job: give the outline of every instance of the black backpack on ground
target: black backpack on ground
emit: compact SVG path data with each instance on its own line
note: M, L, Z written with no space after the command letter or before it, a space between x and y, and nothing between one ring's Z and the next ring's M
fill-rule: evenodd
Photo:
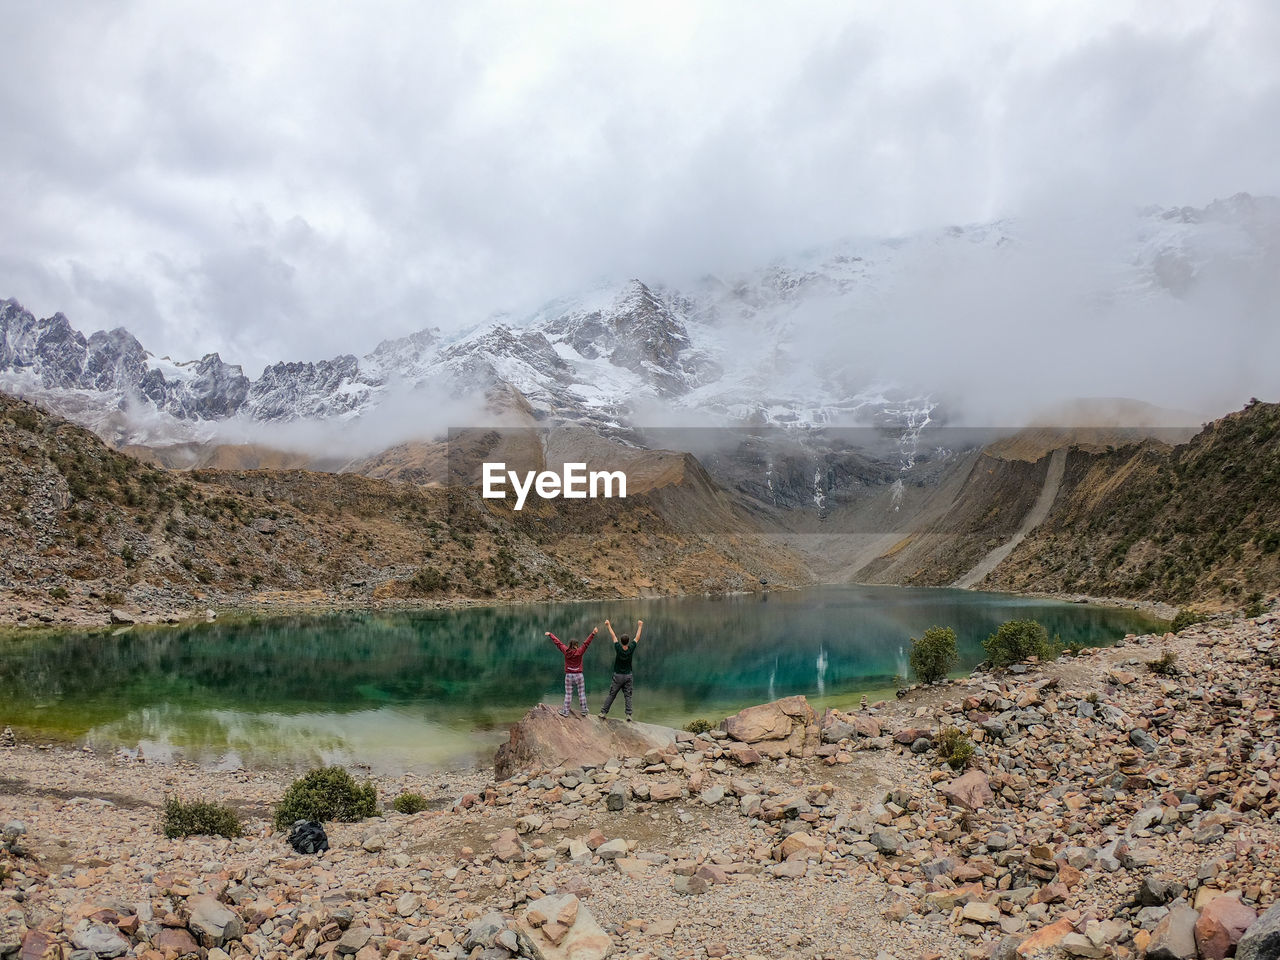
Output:
M297 853L304 854L314 854L329 850L328 839L322 824L318 821L297 820L294 825L288 837L288 842Z

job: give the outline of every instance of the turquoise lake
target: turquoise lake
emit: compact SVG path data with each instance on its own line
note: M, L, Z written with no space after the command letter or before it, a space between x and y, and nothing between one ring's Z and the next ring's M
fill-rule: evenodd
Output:
M633 631L638 616L647 622L635 656L636 718L679 726L696 717L716 720L743 706L790 694L805 694L818 707L851 702L862 691L886 693L905 675L910 639L934 624L956 629L966 671L984 658L981 643L1003 620L1035 618L1069 644L1103 645L1162 625L1131 610L948 589L834 586L798 591L714 598L699 597L404 612L363 611L273 618L248 617L185 627L90 631L0 639L0 726L10 724L22 735L79 742L101 749L126 749L160 761L177 756L226 767L265 765L300 767L321 762L362 763L384 774L486 762L508 726L536 702L560 703L563 695L562 657L542 633L582 637L609 616L619 634ZM611 678L612 650L605 632L584 658L589 707L597 712ZM621 697L611 715L623 716Z

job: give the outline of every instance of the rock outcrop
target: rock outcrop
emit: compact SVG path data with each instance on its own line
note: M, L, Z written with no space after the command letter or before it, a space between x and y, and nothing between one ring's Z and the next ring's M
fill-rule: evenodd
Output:
M599 764L611 758L639 757L652 750L661 750L675 743L680 732L659 725L600 719L596 717L562 716L555 709L539 703L511 728L508 742L500 746L495 757L495 775L501 780L528 769L548 769L567 764Z
M816 714L804 696L792 696L769 703L746 708L723 722L721 727L732 739L749 745L762 755L774 758L785 756L800 758L813 758L821 744L821 732Z

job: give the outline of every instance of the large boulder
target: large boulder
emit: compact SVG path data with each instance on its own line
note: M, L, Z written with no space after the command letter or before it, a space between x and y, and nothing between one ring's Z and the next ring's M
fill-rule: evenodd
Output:
M1204 908L1195 925L1195 938L1201 960L1221 960L1233 954L1244 933L1257 919L1256 912L1241 902L1238 894L1215 897Z
M601 764L609 759L642 756L651 750L671 747L676 742L677 730L657 725L642 723L622 723L591 717L561 716L557 709L539 703L511 728L508 742L500 746L495 756L495 775L501 781L523 770L548 769L567 764Z
M762 754L775 757L790 756L801 758L813 757L821 744L821 732L817 715L803 695L784 698L770 703L746 708L723 722L722 728L732 739L749 744Z
M979 770L970 770L961 776L939 787L939 791L951 803L972 811L978 810L990 805L995 799L986 775Z
M563 894L544 897L530 903L526 911L518 918L516 932L522 953L534 960L602 960L613 951L612 939L573 894Z
M1280 960L1280 903L1276 903L1264 912L1248 929L1240 940L1236 955L1237 960Z

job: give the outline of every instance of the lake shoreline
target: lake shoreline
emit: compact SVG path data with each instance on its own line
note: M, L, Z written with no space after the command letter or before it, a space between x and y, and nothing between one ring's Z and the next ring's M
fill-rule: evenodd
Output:
M581 604L698 597L723 598L797 592L808 589L843 586L900 586L889 584L853 584L816 582L802 585L771 585L761 590L624 596L579 595L553 598L455 598L437 599L381 598L358 602L333 594L254 602L239 598L225 601L198 599L193 602L147 609L71 611L52 599L26 596L16 601L17 590L0 591L0 643L9 637L64 632L70 629L116 628L128 626L185 627L221 618L254 617L282 617L327 613L402 612L522 607L539 604ZM990 591L1002 595L1132 610L1169 623L1182 608L1162 601L1057 592L1029 591L1022 592ZM952 589L947 585L911 589ZM112 618L115 612L124 613L127 619Z
M824 584L778 584L759 590L604 596L589 594L549 598L514 598L470 597L437 599L413 598L373 598L356 603L348 597L314 591L299 591L294 594L318 594L313 597L272 598L254 602L239 598L225 600L205 599L144 609L127 603L124 608L87 610L82 607L67 609L65 605L47 597L20 596L19 590L0 591L0 643L8 636L63 632L74 629L113 628L125 626L184 627L221 618L250 617L284 617L310 614L450 610L520 607L541 604L580 604L697 597L738 597L799 591Z
M645 669L637 675L637 718L678 728L697 720L712 723L763 701L802 693L818 708L855 709L863 699L892 701L907 682L909 639L932 624L948 624L958 631L960 662L952 678L963 679L986 658L980 642L1004 620L1034 617L1072 646L1106 646L1128 634L1161 630L1164 624L1125 609L1085 608L1060 601L947 589L841 585L776 594L554 604L469 604L464 608L323 609L268 616L243 609L172 632L163 625L119 625L44 636L29 632L0 649L1 698L10 702L0 717L26 740L145 757L155 763L177 758L211 769L296 770L322 763L368 764L385 773L483 767L511 724L538 701L558 707L562 691L559 656L542 637L549 624L564 636L583 635L607 612L619 623L637 617L661 628L647 644ZM599 710L613 653L603 641L595 646L587 684L590 706Z
M278 771L222 771L20 744L0 748L6 766L0 822L17 822L19 849L0 885L39 942L61 945L89 929L139 955L200 930L195 910L224 909L241 923L223 944L228 954L288 957L351 931L370 946L369 958L453 957L483 916L511 923L544 894L572 894L601 927L605 945L619 954L697 957L710 941L719 956L770 956L781 932L817 946L843 938L843 946L814 956L860 957L859 943L893 943L911 955L991 956L997 945L1079 943L1084 928L1120 956L1141 955L1161 917L1209 914L1216 897L1244 903L1252 916L1275 908L1280 835L1275 786L1276 674L1257 665L1278 655L1280 616L1196 625L1174 636L1153 634L1012 673L984 674L929 686L840 721L873 724L874 730L841 730L811 756L746 757L730 739L698 738L657 756L494 778L492 769L371 777L386 814L354 823L325 823L331 850L315 858L295 854L269 820L293 775ZM229 804L244 821L245 836L165 839L158 830L164 799L173 795ZM982 750L962 777L917 746L953 724L967 730ZM1145 877L1188 886L1152 906L1133 902ZM410 817L388 809L405 790L423 794L429 809ZM1179 674L1160 676L1143 665L1163 649L1174 655ZM1204 689L1172 713L1169 697Z

